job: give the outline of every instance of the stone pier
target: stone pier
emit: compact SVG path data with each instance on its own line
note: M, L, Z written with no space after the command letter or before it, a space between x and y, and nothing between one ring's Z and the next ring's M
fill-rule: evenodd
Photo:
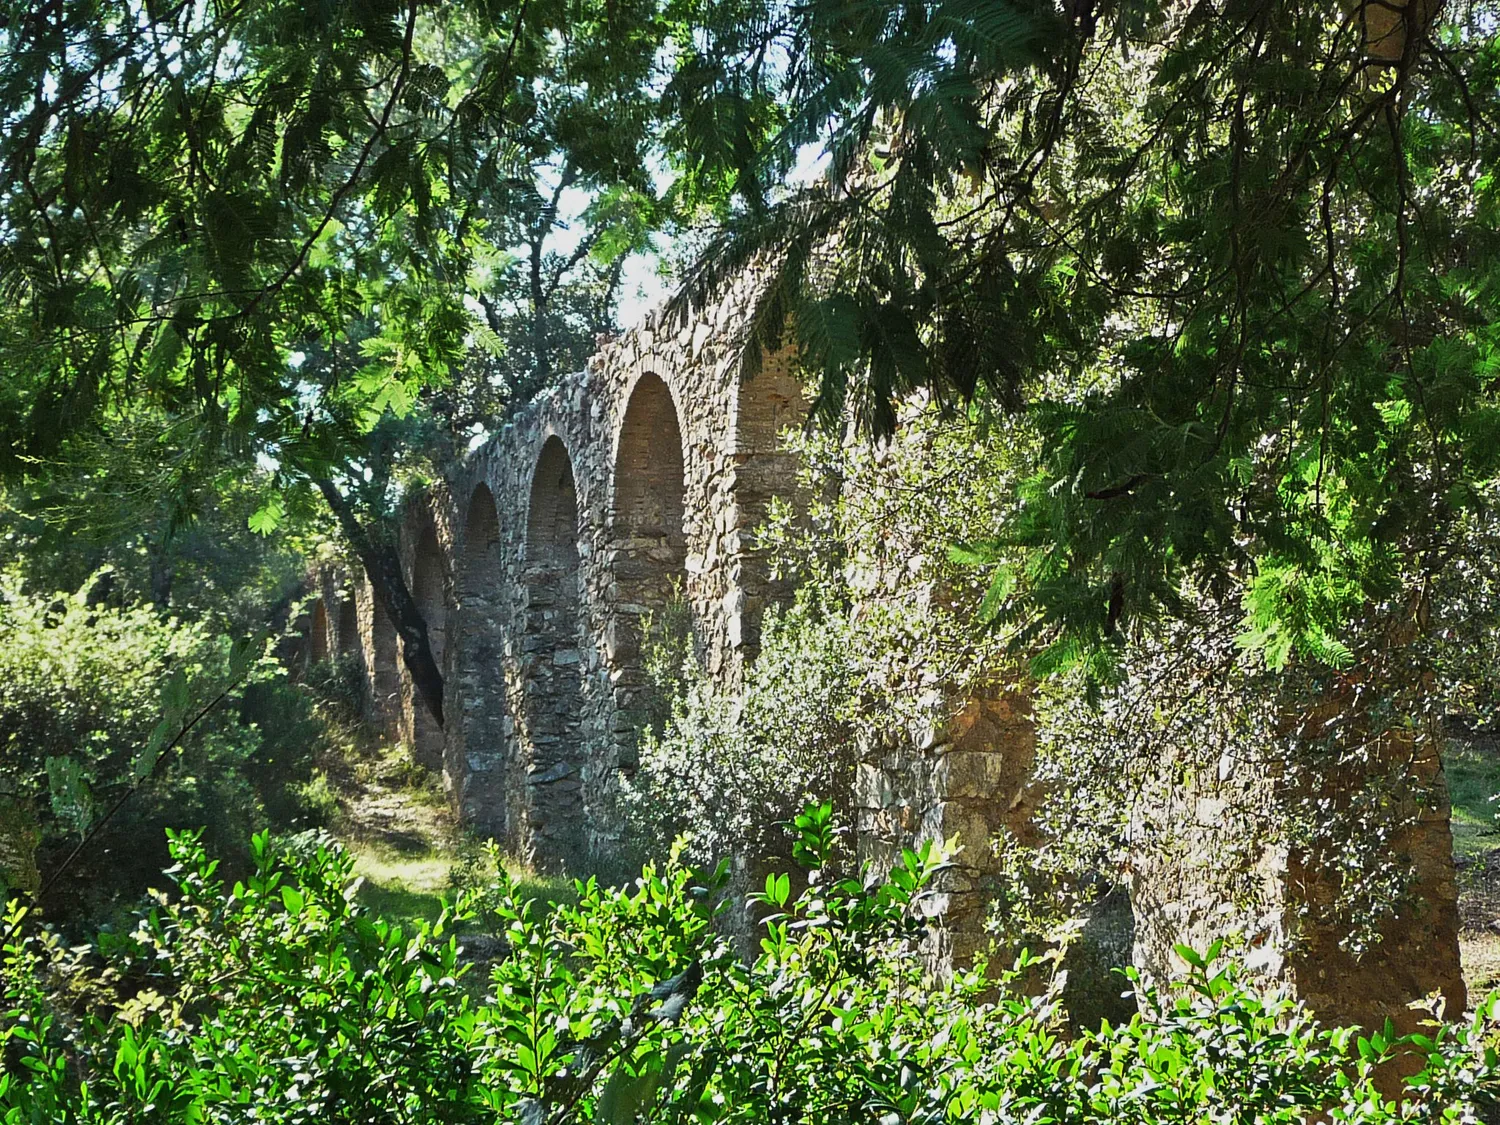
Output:
M642 666L643 621L681 593L704 667L731 685L755 653L764 608L790 598L754 539L772 498L796 494L798 463L778 441L783 429L803 423L809 406L789 353L766 355L753 379L743 377L744 290L669 326L659 315L599 351L586 370L550 388L468 456L451 477L405 500L398 548L410 590L423 611L446 685L444 729L425 712L400 661L394 629L364 579L335 566L321 570L306 627L311 658L347 657L360 674L366 720L440 773L463 823L542 872L620 872L619 778L632 767L647 685ZM1385 951L1357 964L1342 953L1335 934L1296 928L1292 915L1327 888L1296 852L1223 842L1256 803L1285 796L1263 777L1190 778L1139 822L1176 842L1170 849L1141 849L1132 887L1138 964L1159 975L1171 974L1173 942L1206 942L1227 926L1239 928L1270 974L1338 1017L1375 1020L1436 988L1461 1005L1450 839L1435 750L1425 747L1435 800L1403 840L1417 867L1418 904L1396 922ZM941 959L963 962L986 941L984 922L1000 873L991 844L998 832L1023 843L1028 838L1035 731L1027 694L998 678L994 689L933 685L932 720L919 731L887 732L865 744L852 810L862 859L887 867L903 848L955 837L964 850L933 904L944 920ZM1238 896L1248 870L1262 905L1247 914ZM1247 864L1234 880L1219 877L1231 860ZM897 583L891 596L918 596ZM1219 837L1196 830L1206 818Z

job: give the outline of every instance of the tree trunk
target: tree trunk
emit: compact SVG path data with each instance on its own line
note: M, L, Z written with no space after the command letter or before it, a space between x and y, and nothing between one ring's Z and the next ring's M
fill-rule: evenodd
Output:
M359 521L348 501L330 480L319 480L317 485L365 569L375 597L380 600L401 638L403 659L418 693L440 728L444 725L443 705L444 683L430 646L427 625L403 577L398 556L392 544L374 540Z
M171 590L174 576L171 558L164 544L151 543L148 547L148 556L150 575L150 587L153 604L160 610L165 611L170 608Z
M539 388L547 386L551 380L550 350L546 321L549 297L542 280L543 243L541 236L533 239L530 250L530 291L532 310L532 333L534 377Z

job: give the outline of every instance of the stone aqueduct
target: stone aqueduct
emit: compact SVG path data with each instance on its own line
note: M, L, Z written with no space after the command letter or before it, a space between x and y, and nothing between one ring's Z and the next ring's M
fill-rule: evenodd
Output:
M398 656L396 632L363 578L335 568L321 570L308 627L313 657L348 653L361 668L368 719L441 774L463 822L541 871L583 871L619 858L620 824L612 806L617 777L634 752L645 683L640 651L641 621L680 589L691 607L696 641L710 672L731 682L755 652L764 607L788 598L753 539L773 495L795 499L799 467L778 436L806 416L807 402L788 355L768 355L753 380L740 378L744 293L668 327L659 315L601 349L584 371L553 387L468 457L454 477L407 501L398 540L408 583L424 614L446 685L445 726L440 729L421 705ZM1417 865L1417 899L1372 956L1356 964L1338 950L1337 934L1315 932L1293 941L1300 906L1328 889L1284 850L1264 849L1249 858L1264 894L1249 907L1220 892L1221 842L1195 838L1235 806L1269 799L1262 779L1225 777L1179 795L1164 814L1188 821L1181 855L1133 874L1134 962L1149 972L1172 972L1176 940L1204 945L1228 928L1246 933L1265 970L1336 1019L1409 1023L1408 1002L1441 990L1452 1010L1463 1010L1448 810L1430 810L1407 843ZM981 941L995 859L988 842L1003 828L1025 840L1034 733L1026 700L1003 692L949 699L944 722L920 735L862 749L853 813L861 856L879 865L919 840L960 838L966 860L934 902L946 919L940 954L962 957Z
M772 498L795 488L796 462L779 448L779 432L806 416L806 402L786 357L771 357L754 380L741 381L731 302L700 314L685 331L667 332L654 320L604 348L584 371L548 391L470 456L456 478L406 503L399 540L403 566L446 680L446 722L440 729L419 702L399 657L395 630L365 582L332 569L321 574L311 625L314 655L336 650L355 654L366 681L369 719L410 745L419 761L440 770L463 820L542 870L575 870L611 852L619 830L609 810L613 778L633 752L644 679L639 650L642 616L662 609L678 588L692 607L695 635L711 672L732 678L756 647L758 620L767 602L783 597L752 537Z

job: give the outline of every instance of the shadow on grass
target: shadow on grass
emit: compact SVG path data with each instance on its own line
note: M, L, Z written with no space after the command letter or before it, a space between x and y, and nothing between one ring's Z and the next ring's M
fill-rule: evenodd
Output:
M397 852L355 845L351 848L356 858L356 873L365 880L359 891L359 902L386 920L408 924L417 921L433 922L439 917L444 899L452 899L453 891L450 880L451 856L431 851L415 853ZM572 905L577 901L577 891L571 880L521 871L512 871L517 880L517 897L523 900L533 899L547 908L560 903Z
M1444 768L1448 783L1452 808L1452 827L1455 855L1461 858L1484 853L1500 847L1500 826L1495 819L1500 807L1493 799L1500 791L1500 746L1487 741L1450 741L1444 755Z
M360 903L383 919L406 926L416 921L435 922L439 916L441 909L441 896L435 892L412 890L399 883L381 884L367 879L360 889L358 896Z

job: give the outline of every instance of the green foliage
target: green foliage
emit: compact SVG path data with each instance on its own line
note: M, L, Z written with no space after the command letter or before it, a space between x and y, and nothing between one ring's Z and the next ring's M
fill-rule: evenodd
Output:
M1500 481L1483 491L1481 508L1465 513L1452 549L1452 562L1435 581L1433 591L1418 611L1431 615L1423 639L1424 657L1432 664L1445 715L1466 715L1467 721L1481 727L1492 725L1500 715L1500 622L1495 618L1500 609L1500 511L1495 502L1500 496Z
M740 857L784 854L785 828L806 800L834 800L844 805L852 787L855 752L851 722L855 685L848 627L844 614L805 591L789 609L767 611L762 623L761 647L739 686L727 687L699 666L690 635L647 634L646 668L666 706L659 726L642 730L636 772L624 785L624 803L637 849L650 856L660 851L663 841L688 832L690 854L701 862L728 852Z
M134 791L97 843L86 849L48 899L62 921L139 893L167 858L161 844L163 827L206 826L215 847L232 856L266 808L285 804L285 787L299 779L322 731L303 694L288 686L275 663L214 633L207 625L165 617L152 607L90 602L97 580L74 594L29 594L12 571L0 574L0 686L0 784L14 812L6 817L6 836L19 832L30 844L7 851L5 882L37 890L36 866L45 877L126 794Z
M872 742L940 724L950 704L1004 676L1016 662L1005 633L985 634L974 614L1000 570L966 547L1015 506L1015 465L1029 453L1026 444L971 417L953 417L917 400L902 409L900 434L884 442L845 441L823 432L784 435L787 446L800 460L799 486L806 505L775 501L760 537L778 574L806 589L848 636L845 654L860 695L851 719Z
M68 803L76 810L89 800L78 786L96 779L123 780L130 775L133 756L147 743L160 715L160 697L168 669L201 676L210 661L221 667L225 658L204 630L177 627L147 607L123 609L89 605L85 593L46 597L26 596L13 576L8 574L0 607L8 642L0 651L0 692L4 692L5 744L12 775L20 775L23 760L32 764L23 786L29 796L49 790L41 775L49 760L70 766L54 765L49 771L70 781Z
M14 572L0 578L0 627L7 639L0 651L0 768L8 794L33 806L41 829L41 844L49 854L78 840L123 793L153 775L168 744L196 710L237 677L244 658L204 628L162 618L150 607L117 608L90 604L85 593L39 596L24 594ZM150 788L120 827L143 829L156 839L163 814L215 826L215 839L226 848L245 833L255 801L244 768L260 744L255 731L236 722L232 713L218 713L204 721L164 764L162 785ZM148 848L119 857L116 885L135 888L161 864L161 851Z
M142 409L115 419L107 431L75 435L52 459L32 466L32 480L13 483L0 492L0 561L20 568L31 588L78 588L101 568L110 568L99 595L116 604L148 601L183 618L206 621L233 633L258 632L294 597L307 566L293 534L270 546L246 525L249 518L263 502L266 474L252 473L198 447L203 436L191 418L173 424ZM301 533L301 523L288 513L284 527Z
M514 859L503 854L493 839L480 843L471 837L460 843L456 860L448 869L447 888L456 895L468 895L476 905L476 917L483 919L499 900L507 895L519 901L536 900L539 909L544 910L554 903L577 904L581 885L560 875L539 874L519 867ZM504 870L510 878L497 882L494 874Z
M290 788L299 811L309 824L315 827L330 827L337 823L341 810L336 794L330 785L326 773L315 769L307 781L293 784Z
M1193 880L1252 929L1264 906L1260 867L1268 848L1290 846L1330 880L1325 892L1305 897L1297 920L1335 929L1350 949L1367 948L1393 913L1408 905L1412 871L1402 836L1442 797L1412 746L1428 747L1442 705L1409 648L1390 648L1387 635L1361 630L1357 677L1379 690L1338 695L1350 680L1299 659L1274 676L1244 643L1245 606L1230 592L1179 590L1180 621L1167 620L1098 660L1079 647L1076 666L1057 660L1052 638L995 589L1054 580L1041 556L983 542L990 528L1014 519L1029 495L1024 466L1038 454L1034 434L912 402L902 408L899 431L879 443L803 434L791 441L803 464L806 507L779 505L762 537L776 563L828 606L849 607L836 615L853 692L847 719L860 745L922 761L962 707L1005 696L1026 710L1014 740L990 738L991 760L1015 770L991 799L1021 809L1000 841L965 840L984 875L993 926L1008 949L1073 942L1097 897L1123 885L1143 865L1214 858ZM1445 616L1444 656L1455 695L1460 670L1485 684L1490 615L1483 561L1493 552L1481 535L1466 539L1462 556L1476 584L1465 597L1475 617ZM1193 802L1204 793L1226 800L1222 813L1205 823ZM1318 729L1300 718L1337 711L1341 720Z
M765 70L766 95L791 121L785 130L743 130L733 159L706 141L700 160L730 172L747 203L705 253L690 290L719 287L751 260L774 260L746 341L747 364L789 335L820 385L819 410L832 422L851 415L880 435L895 427L902 397L922 388L944 403L976 401L1034 445L1015 508L977 543L983 560L1010 568L996 600L1050 649L1040 668L1087 667L1102 680L1119 645L1168 618L1191 619L1198 590L1245 605L1244 641L1278 667L1295 658L1338 667L1351 661L1367 619L1410 620L1410 604L1444 573L1495 472L1498 241L1493 166L1500 162L1500 27L1492 2L1402 12L1386 42L1375 44L1365 5L1215 2L1185 15L1171 4L995 6L934 0L854 11L839 3L808 3L752 32L725 33L715 58L740 60L783 49L792 62ZM831 158L825 180L759 203L762 188L806 141L824 141ZM726 66L713 93L730 98L738 81Z
M309 811L300 798L301 787L311 781L319 756L341 744L345 733L311 694L301 686L290 683L284 672L252 679L237 696L237 719L242 726L253 726L261 743L249 765L249 776L254 785L266 823L279 828L299 827ZM194 823L184 817L176 826Z
M941 857L907 853L886 880L832 879L815 866L795 899L785 876L771 876L759 901L770 912L754 962L739 958L715 927L722 873L698 879L677 857L620 890L580 883L578 904L539 912L503 874L488 898L485 920L505 943L487 998L475 1003L462 986L466 967L452 927L473 911L464 895L435 922L405 927L374 919L358 905L347 857L316 842L284 850L257 836L252 874L228 888L194 836L174 836L173 887L128 935L102 935L90 969L11 907L0 979L0 1113L5 1121L248 1121L577 1122L976 1120L1162 1125L1210 1120L1303 1121L1321 1114L1352 1123L1477 1121L1496 1107L1500 1000L1486 1000L1470 1024L1435 1026L1413 1037L1320 1028L1298 1004L1246 988L1213 950L1182 949L1190 974L1172 993L1143 989L1143 1011L1127 1022L1063 1037L1055 998L968 973L942 984L925 976L913 951L927 930L923 900ZM1373 1068L1397 1052L1415 1052L1420 1070L1402 1107L1385 1102L1372 1087ZM826 862L834 841L826 809L809 809L799 818L800 852L813 864ZM91 1003L72 1011L59 1006L83 970L96 976Z
M510 5L371 2L141 5L69 0L41 15L18 5L0 20L0 155L0 249L0 478L33 486L77 524L131 515L97 502L79 476L119 495L121 456L139 461L129 508L161 508L161 525L135 529L160 551L184 514L220 492L243 527L261 536L298 531L325 481L338 480L358 520L381 533L401 483L430 474L561 370L579 367L597 332L611 329L622 264L679 211L654 184L665 85L691 8L645 0L584 5L547 0Z

